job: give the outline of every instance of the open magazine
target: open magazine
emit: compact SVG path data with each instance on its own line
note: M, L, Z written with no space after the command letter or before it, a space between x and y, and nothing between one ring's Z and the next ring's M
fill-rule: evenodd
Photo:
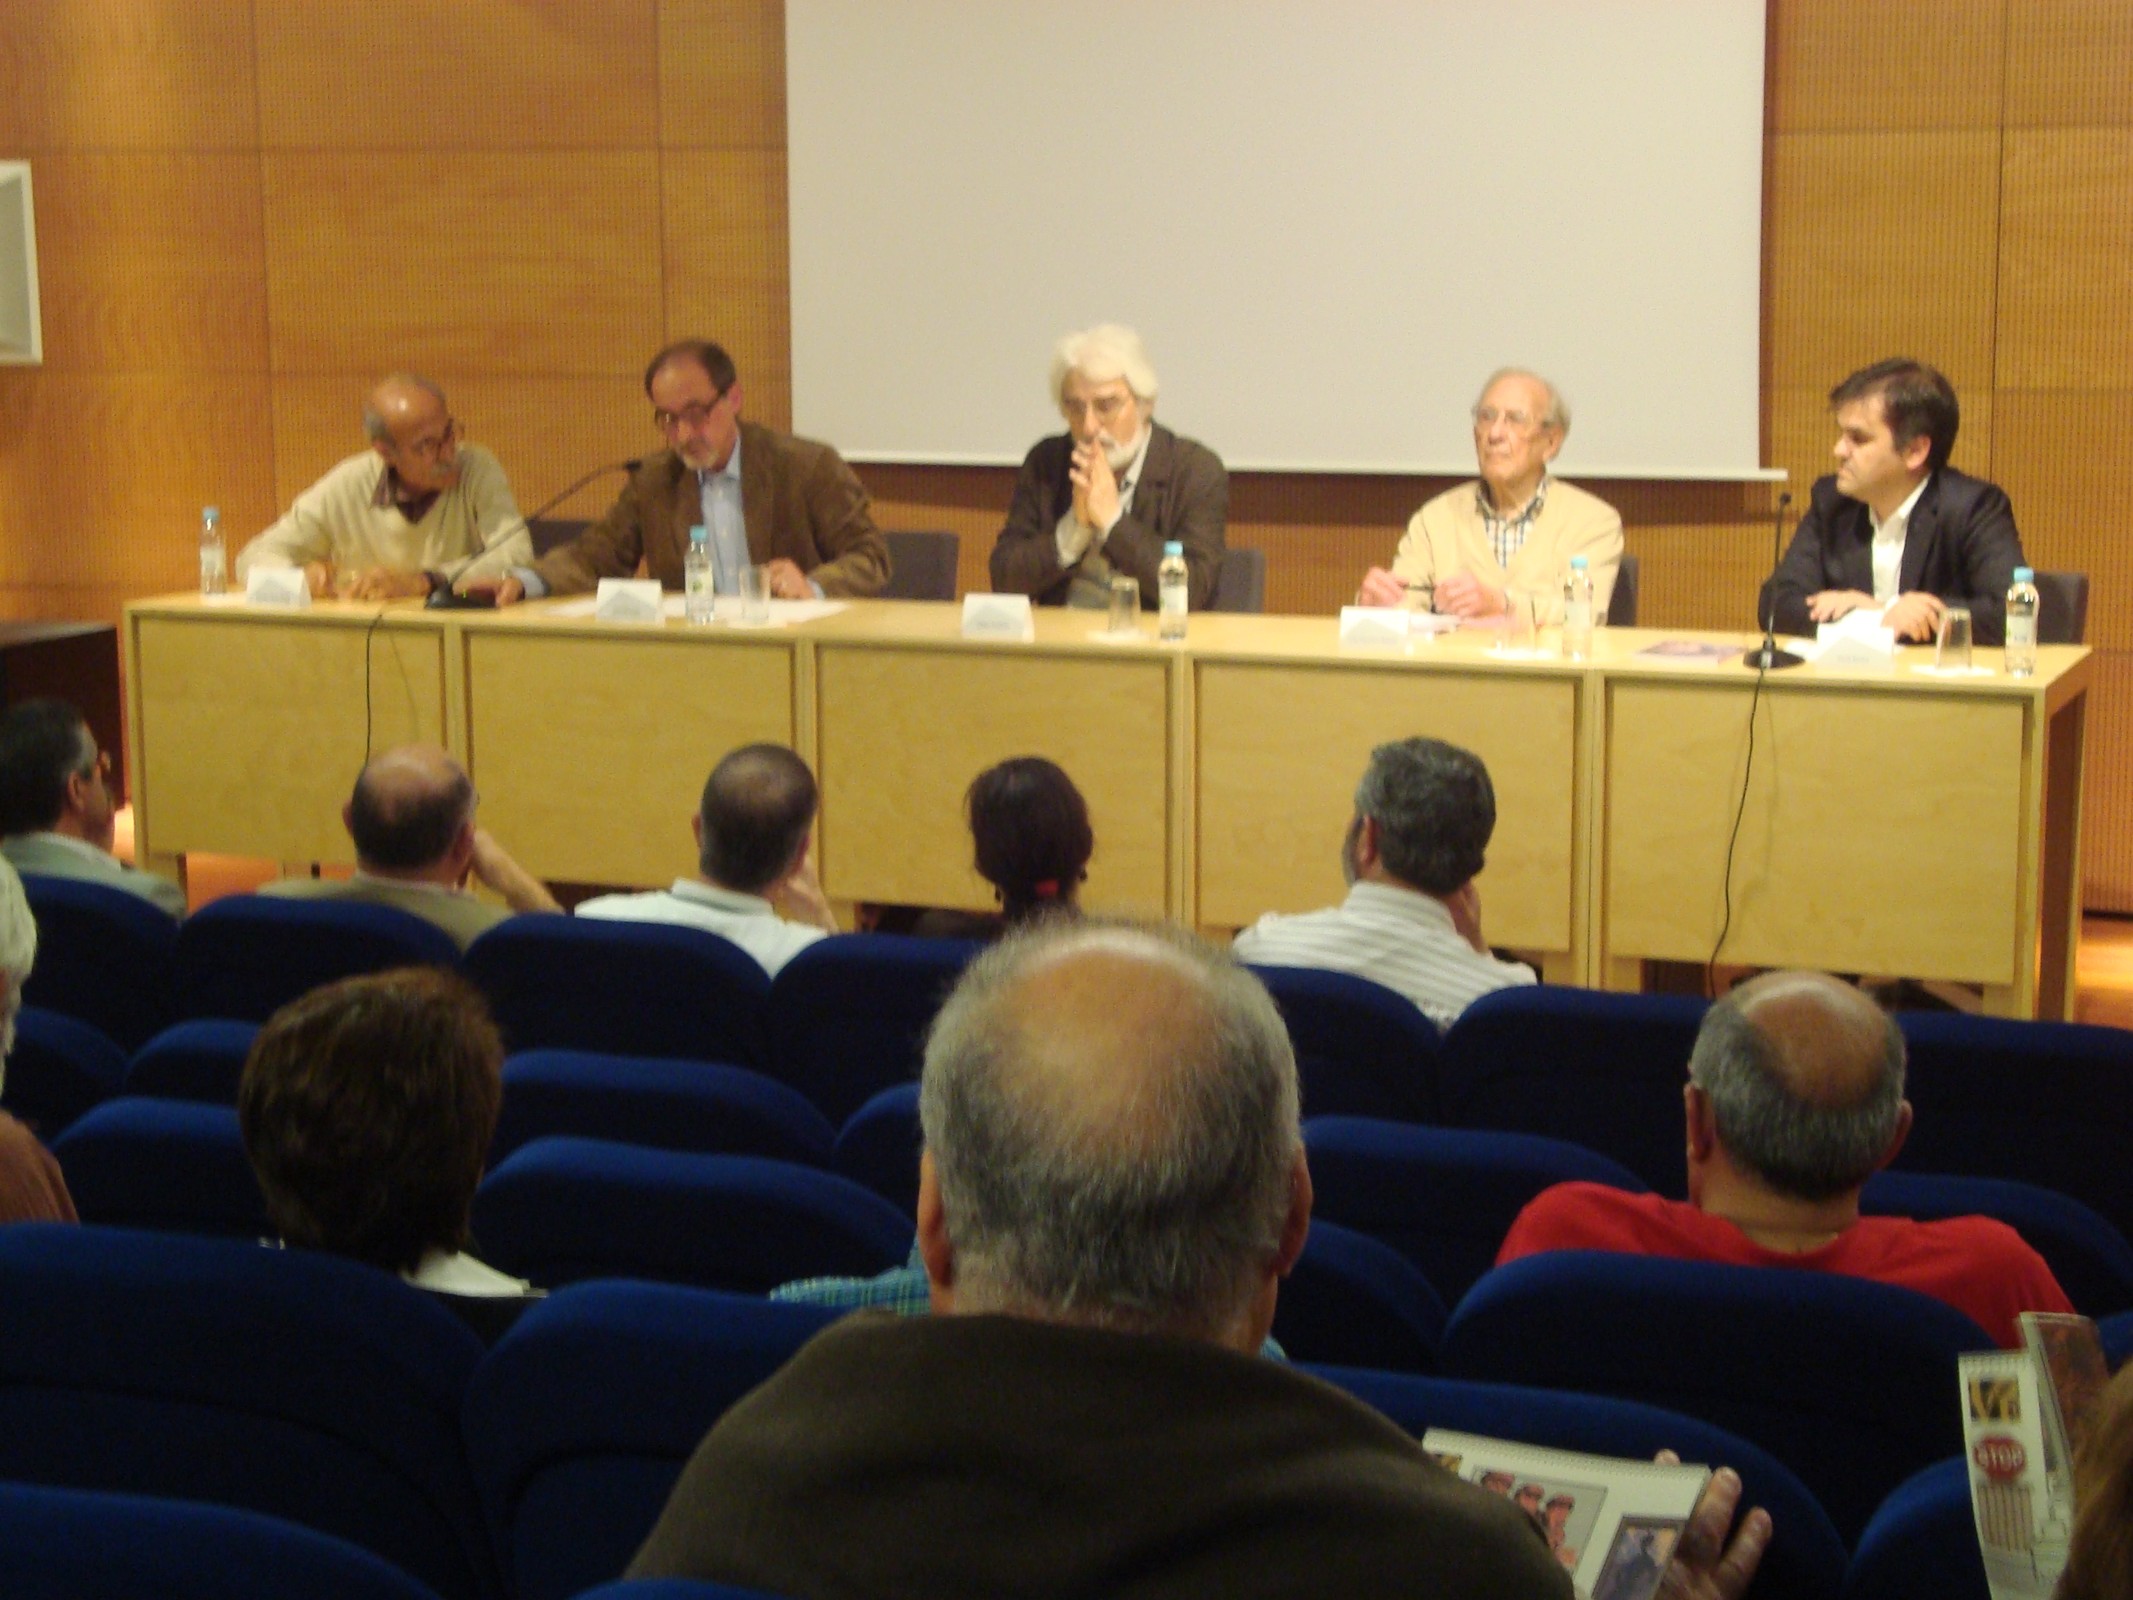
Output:
M1672 1465L1544 1448L1433 1428L1423 1435L1422 1446L1456 1476L1518 1502L1538 1521L1581 1600L1651 1600L1712 1470L1706 1465Z
M1994 1600L2048 1600L2066 1563L2073 1516L2072 1463L2108 1379L2108 1367L2094 1323L2084 1316L2050 1313L2022 1313L2023 1350L1964 1354L1959 1363L1966 1451L1973 1506L1985 1573Z

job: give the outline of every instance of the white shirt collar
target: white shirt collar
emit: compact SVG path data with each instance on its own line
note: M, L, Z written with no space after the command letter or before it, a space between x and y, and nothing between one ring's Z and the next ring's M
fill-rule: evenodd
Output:
M1927 486L1931 482L1932 474L1928 473L1884 523L1869 506L1869 515L1874 537L1878 541L1901 541L1906 532L1909 518Z
M677 878L669 892L675 897L736 914L776 917L775 909L767 898L724 888L696 878Z

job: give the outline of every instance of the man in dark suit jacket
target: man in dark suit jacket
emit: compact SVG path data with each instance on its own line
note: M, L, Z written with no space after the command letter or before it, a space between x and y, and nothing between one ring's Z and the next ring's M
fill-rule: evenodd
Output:
M659 351L647 368L644 386L669 447L640 465L608 514L568 546L554 551L499 588L497 602L595 589L599 578L633 576L640 559L665 588L680 589L692 526L708 527L724 593L738 588L730 570L742 564L767 565L772 593L781 598L866 596L880 591L890 575L886 543L872 521L868 494L833 447L741 421L740 382L729 354L712 342L691 339Z
M1187 566L1189 606L1197 611L1211 604L1223 555L1227 504L1227 471L1214 452L1152 421L1158 384L1137 332L1106 323L1065 337L1055 347L1050 387L1071 431L1039 441L1020 467L1008 518L990 558L991 583L996 591L1029 594L1039 603L1106 607L1113 573L1137 578L1146 606L1158 604L1158 569L1167 540L1182 543Z
M1938 370L1898 358L1855 372L1829 396L1839 430L1836 474L1818 481L1783 562L1761 591L1758 620L1772 615L1777 631L1804 635L1857 609L1883 608L1883 621L1902 641L1931 641L1948 605L1969 607L1976 642L1995 646L2003 641L2005 593L2024 558L2008 497L1998 488L1946 466L1960 423L1954 389Z

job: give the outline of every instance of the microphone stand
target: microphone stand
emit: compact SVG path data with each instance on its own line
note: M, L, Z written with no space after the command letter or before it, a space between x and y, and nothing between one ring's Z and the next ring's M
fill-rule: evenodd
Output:
M457 564L427 599L426 608L440 610L484 610L495 608L494 590L479 588L463 593L453 587L459 575L473 565L485 552L477 551ZM582 476L529 515L521 518L522 524L529 526L599 478L617 471L633 473L642 465L642 458L631 459L605 464Z
M1743 666L1758 672L1796 667L1804 664L1805 658L1792 651L1781 649L1776 644L1774 629L1776 596L1774 592L1765 614L1765 627L1761 645L1743 654ZM1782 562L1783 518L1792 498L1788 490L1780 495L1773 517L1773 579Z

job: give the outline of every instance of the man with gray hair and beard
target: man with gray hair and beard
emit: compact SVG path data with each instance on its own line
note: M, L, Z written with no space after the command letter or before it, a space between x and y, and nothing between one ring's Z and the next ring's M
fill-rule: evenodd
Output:
M1531 968L1494 957L1482 933L1480 899L1476 883L1495 824L1495 799L1487 770L1476 755L1441 740L1417 737L1377 746L1356 791L1355 809L1342 844L1342 863L1350 894L1340 906L1294 915L1268 914L1236 937L1237 957L1252 964L1335 970L1372 980L1409 998L1439 1029L1448 1029L1466 1007L1487 992L1535 982Z
M1293 1056L1280 1017L1260 985L1223 955L1183 932L1082 923L1037 925L978 958L944 1006L928 1039L920 1093L925 1138L917 1224L934 1316L853 1315L817 1336L777 1375L727 1413L700 1444L629 1576L706 1578L796 1596L1348 1596L1383 1592L1568 1597L1571 1585L1534 1524L1506 1501L1442 1471L1403 1430L1333 1388L1260 1355L1281 1281L1303 1248L1311 1204ZM1720 1558L1740 1483L1726 1472L1691 1529L1701 1565L1683 1569L1689 1596L1738 1595L1759 1558L1769 1519L1754 1512Z
M1137 332L1121 325L1102 324L1062 337L1054 351L1049 388L1070 432L1038 441L1020 468L1009 513L990 559L991 583L997 592L1029 594L1038 603L1104 609L1114 574L1135 578L1148 608L1158 604L1158 571L1167 541L1181 543L1187 567L1189 608L1205 609L1212 601L1225 547L1228 474L1215 453L1153 421L1159 383Z
M1742 983L1707 1012L1693 1050L1685 1092L1689 1201L1583 1183L1560 1184L1537 1195L1513 1224L1497 1264L1548 1250L1611 1250L1707 1262L1841 1272L1923 1292L1968 1315L2005 1348L2022 1348L2018 1313L2073 1310L2046 1263L2010 1227L1982 1216L1923 1221L1860 1214L1860 1192L1867 1179L1895 1158L1911 1125L1912 1108L1904 1098L1905 1043L1894 1021L1857 989L1819 972L1772 972Z

